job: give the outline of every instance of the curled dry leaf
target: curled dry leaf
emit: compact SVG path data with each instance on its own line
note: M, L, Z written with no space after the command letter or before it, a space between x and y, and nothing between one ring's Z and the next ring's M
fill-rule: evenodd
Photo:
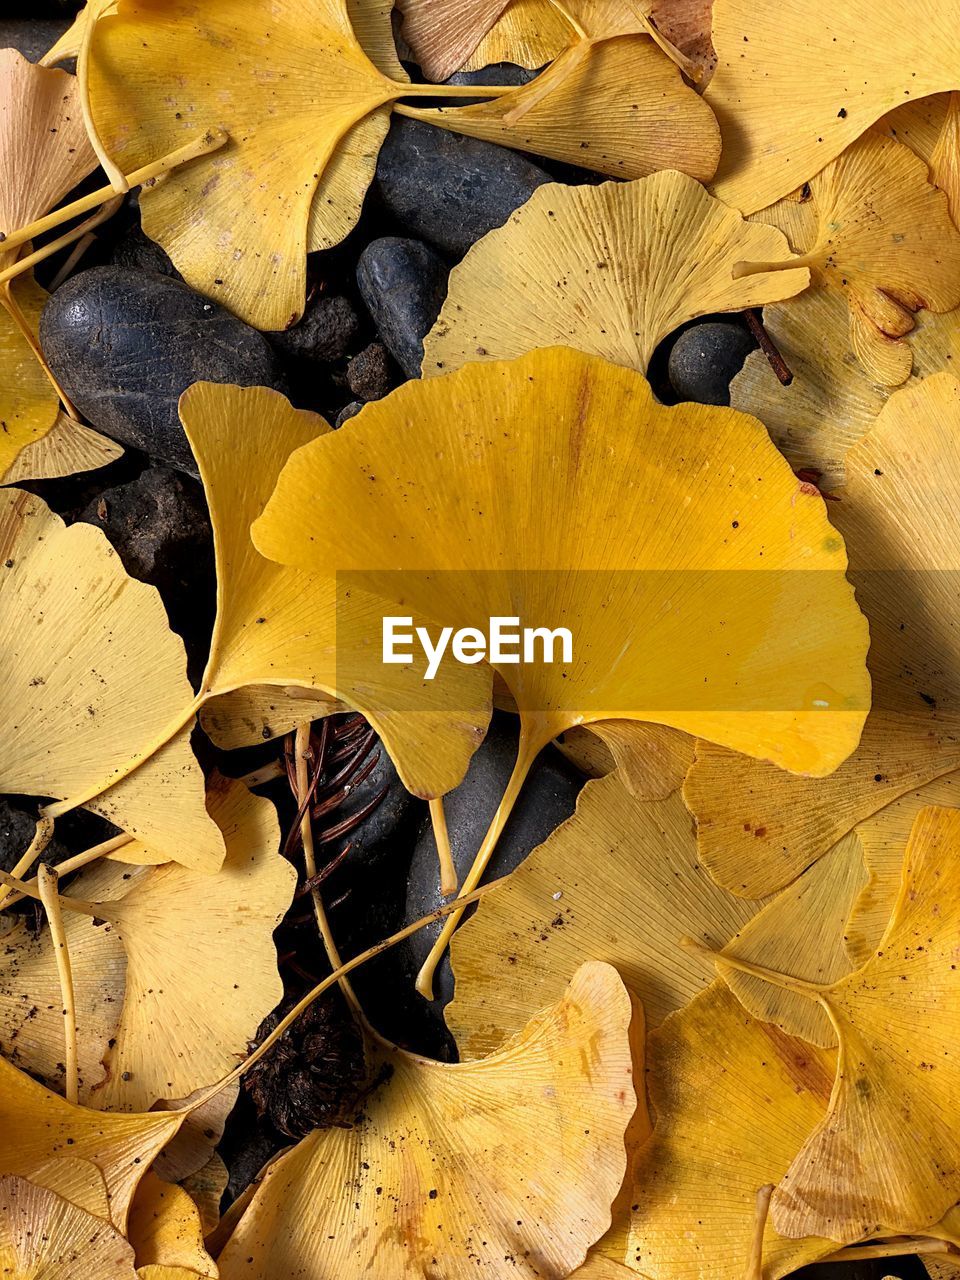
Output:
M957 88L958 75L949 40L954 16L947 7L903 6L894 0L878 0L825 7L816 0L790 0L775 6L751 4L751 0L714 0L713 37L719 62L706 96L721 121L725 149L715 185L717 194L747 213L765 207L801 186L888 112L906 100ZM891 33L890 41L879 41L873 37L878 30Z
M570 1274L607 1229L626 1166L624 1136L636 1108L630 1031L635 1009L614 968L594 962L579 969L558 1003L533 1019L524 1031L487 1060L456 1065L442 1064L378 1046L371 1048L372 1068L384 1076L352 1128L317 1131L271 1165L218 1261L222 1280L270 1280L284 1274L361 1274L375 1280L442 1274L452 1280L476 1276L478 1267L493 1278Z
M475 1058L491 1051L525 1024L534 1012L559 996L572 973L586 960L594 957L615 965L627 987L641 1000L648 1026L657 1026L667 1014L681 1007L708 984L711 976L700 958L679 944L682 936L691 935L710 946L722 946L750 920L758 905L734 898L715 886L696 862L696 843L691 819L678 793L663 802L640 802L631 796L616 774L586 784L578 797L577 811L481 902L477 911L455 934L450 953L456 979L455 996L445 1015L462 1055Z
M948 313L960 303L960 236L951 220L945 195L928 182L927 165L905 145L870 132L859 139L797 192L758 214L756 218L779 227L812 270L818 286L841 293L849 309L849 344L872 380L886 386L900 385L912 369L912 347L901 340L914 326L914 312L921 308ZM739 271L764 272L774 265L761 260L740 264ZM818 346L822 335L808 334L809 340Z
M811 276L803 264L789 269L792 254L785 235L771 227L748 223L686 175L669 170L628 183L576 187L544 185L503 226L482 238L453 270L443 310L424 344L424 374L451 371L470 361L510 358L543 346L568 345L645 373L656 344L686 321L711 312L738 311L790 296L807 287ZM745 259L771 264L770 272L732 279L733 268Z
M814 1126L823 1120L835 1073L835 1053L789 1037L772 1025L752 1019L722 982L717 981L651 1034L648 1044L648 1089L656 1120L652 1140L639 1152L627 1264L652 1280L742 1280L754 1230L757 1189L779 1181ZM763 1277L774 1280L832 1253L837 1246L826 1238L784 1239L768 1221L763 1236Z
M5 1138L0 1147L0 1173L33 1179L39 1171L44 1171L54 1157L68 1156L95 1163L104 1177L112 1222L122 1230L125 1226L128 1209L138 1183L154 1158L179 1129L183 1116L176 1112L120 1115L99 1112L73 1105L52 1093L0 1057L0 1125Z
M137 1189L127 1222L127 1238L134 1250L138 1271L146 1267L178 1267L198 1276L216 1278L219 1274L215 1263L204 1246L202 1225L198 1209L186 1191L173 1184L165 1183L149 1170Z
M311 704L287 693L325 691L362 711L377 729L407 788L421 796L438 796L459 783L486 730L491 710L490 669L445 661L431 682L412 666L385 666L380 662L383 602L361 593L345 608L327 564L310 573L280 566L261 555L250 540L250 525L261 513L289 456L330 431L318 415L293 409L283 396L267 389L195 384L181 398L181 416L203 479L213 527L218 579L218 614L200 695L205 700L270 681L282 724L299 724L310 718ZM309 524L342 518L328 511L306 515Z
M109 1221L104 1221L44 1187L37 1186L23 1177L3 1176L0 1180L0 1273L12 1280L88 1280L91 1275L108 1277L112 1280L137 1280L131 1247Z
M291 457L253 536L265 555L315 571L336 571L390 601L402 590L405 605L444 623L487 625L490 617L520 612L525 625L557 624L557 592L562 591L578 655L569 671L556 664L495 664L525 720L528 756L572 724L617 718L655 721L689 732L700 725L719 741L792 768L824 775L855 745L869 696L864 671L865 627L844 577L845 555L817 493L799 485L757 422L730 411L691 405L660 407L640 374L558 347L508 362L472 364L447 377L409 383L367 409L339 432L320 437ZM325 520L313 521L315 494L325 494ZM818 701L825 681L837 690L825 708ZM752 688L749 708L735 689ZM714 638L722 624L726 642L719 650ZM679 487L694 499L678 504Z
M393 104L402 97L458 95L457 88L414 86L397 78L395 58L387 62L388 75L371 62L354 33L363 30L367 49L383 52L388 24L385 6L356 1L351 15L344 0L282 0L267 13L257 0L177 0L160 8L130 3L100 18L87 64L87 83L97 132L124 171L135 169L196 137L197 126L224 129L231 139L219 152L177 170L142 193L143 229L164 246L187 281L262 329L283 329L297 320L304 308L307 251L342 239L357 214ZM707 178L716 166L720 138L711 113L649 39L604 42L571 64L563 57L538 83L504 93L493 106L440 112L404 107L402 111L447 127L629 177L672 163Z
M956 965L956 940L960 922L960 810L931 808L920 811L907 847L902 884L890 923L874 956L855 972L831 986L805 985L784 977L783 984L818 999L834 1024L839 1042L838 1072L827 1115L817 1124L780 1182L771 1202L772 1223L779 1232L793 1238L819 1233L844 1244L888 1232L909 1234L935 1224L960 1198L960 1148L952 1126L960 1084L956 1055L959 972Z
M687 802L697 819L700 854L712 876L731 891L755 898L784 886L853 828L899 796L960 767L958 720L960 657L957 652L955 573L957 566L958 525L957 478L960 473L960 384L945 373L901 388L889 400L868 435L847 456L847 480L842 502L831 504L831 514L846 538L857 595L872 627L869 663L874 682L874 701L859 748L827 779L788 778L783 772L702 743L683 789Z
M203 775L189 747L189 732L193 717L193 694L186 677L183 644L170 628L157 590L129 577L101 531L81 522L68 528L38 497L13 489L0 491L0 676L10 729L0 750L0 789L65 800L51 812L83 803L165 855L202 870L215 870L223 858L223 841L205 808Z
M209 808L223 832L227 857L215 878L177 863L136 869L108 861L79 875L67 892L93 902L121 941L127 958L126 983L121 1016L106 1058L107 1079L89 1095L89 1105L108 1110L146 1111L159 1099L181 1099L221 1078L242 1057L261 1020L283 997L272 933L291 901L296 881L295 869L279 852L279 828L272 803L248 791L240 782L214 779Z
M839 293L825 288L812 288L788 302L765 307L764 324L794 377L788 388L781 385L763 352L752 352L731 385L731 405L759 417L793 467L819 473L819 483L826 492L845 481L845 454L868 432L891 390L871 381L850 347L848 311L845 299ZM952 367L960 357L960 325L957 311L944 314L919 312L916 327L903 342L911 347L914 375L919 378Z

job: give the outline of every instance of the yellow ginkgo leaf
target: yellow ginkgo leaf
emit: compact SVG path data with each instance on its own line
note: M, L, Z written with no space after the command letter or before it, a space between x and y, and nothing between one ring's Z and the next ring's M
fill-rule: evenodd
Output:
M820 780L789 778L781 771L701 742L684 787L685 799L697 818L699 851L713 878L733 892L756 898L784 886L853 828L899 796L960 767L960 654L957 647L953 582L957 566L960 458L960 384L945 373L900 388L888 401L872 429L847 456L847 476L842 501L831 504L831 514L846 538L857 595L872 628L869 664L874 680L874 703L858 749L831 777Z
M660 407L642 375L568 349L553 347L507 362L470 364L446 377L408 383L333 434L320 437L291 457L253 534L264 555L308 570L338 573L343 614L356 588L380 595L391 614L411 608L445 626L474 628L484 642L493 618L516 617L525 629L567 627L571 653L560 662L493 662L513 696L521 716L521 749L507 792L461 891L475 887L534 757L553 737L576 724L616 718L650 721L701 735L782 767L821 777L837 767L857 742L870 695L865 669L866 624L852 600L842 540L832 531L817 490L799 484L759 423L731 411L695 405ZM311 519L317 493L325 494L325 519ZM457 922L451 916L440 936L444 946Z
M0 755L0 789L65 800L53 813L83 802L152 847L197 869L215 870L223 857L223 839L204 807L204 778L188 744L194 698L186 674L182 641L171 631L157 590L129 577L101 531L81 522L68 528L40 499L12 488L0 491L0 677L8 729Z
M111 1216L109 1198L106 1181L100 1169L93 1161L61 1154L31 1172L30 1181L35 1185L47 1189L96 1217L109 1220Z
M719 118L725 135L723 157L716 183L716 193L746 213L768 206L814 176L881 117L906 100L957 88L958 72L951 54L950 34L954 17L949 7L903 6L892 0L825 7L814 0L789 0L776 6L756 5L747 0L714 0L713 39L719 62L706 96ZM880 29L895 33L889 42L870 38Z
M851 909L845 932L845 944L853 965L861 965L875 952L886 929L900 890L904 861L904 852L915 820L922 808L932 806L960 808L960 771L939 778L923 787L902 796L856 827L856 832L868 878Z
M816 285L788 302L764 308L764 327L781 353L793 377L789 386L781 385L763 352L752 352L730 386L732 406L759 417L793 467L818 473L820 486L828 491L843 483L845 454L866 434L889 395L890 389L872 381L850 348L848 308L841 293ZM960 316L957 312L943 313L919 312L915 328L903 342L911 348L914 376L919 377L960 366Z
M112 1222L123 1230L133 1193L154 1157L179 1129L184 1116L175 1112L156 1112L148 1114L115 1115L73 1106L0 1058L0 1173L31 1178L55 1157L67 1156L96 1163L105 1180Z
M293 409L285 397L269 389L196 384L181 398L181 416L202 476L213 526L218 576L218 614L200 698L207 700L251 686L275 685L275 698L287 702L280 721L282 728L311 719L312 704L283 697L287 685L339 698L362 711L377 729L407 788L429 798L443 793L460 783L473 753L483 738L491 711L489 669L446 661L431 681L412 664L388 666L381 664L382 601L358 594L347 611L339 600L335 577L322 566L317 574L281 567L261 556L250 539L250 525L261 513L290 454L330 431L320 416Z
M722 952L804 980L823 983L839 980L855 967L846 945L848 919L868 879L858 835L852 832L756 914ZM836 1035L827 1015L814 1001L737 970L724 967L723 976L740 1001L755 1018L772 1023L790 1035L824 1047L836 1046Z
M36 354L25 330L36 332L47 294L27 276L12 282L7 295L22 317L22 324L7 305L0 308L0 375L2 379L0 390L0 480L14 479L14 468L23 451L44 439L57 422L60 411L60 400ZM5 295L0 288L0 300Z
M663 800L679 789L695 756L695 740L685 734L660 726L631 721L598 721L587 727L575 727L556 740L555 744L585 777L600 778L616 771L630 794L644 800Z
M812 1129L824 1117L835 1073L835 1053L787 1036L771 1024L754 1020L719 980L680 1011L671 1015L648 1041L648 1087L656 1121L652 1140L639 1152L627 1264L652 1280L742 1280L754 1235L757 1190L780 1179ZM837 1246L827 1239L783 1239L768 1221L763 1236L763 1278L774 1280L831 1253Z
M373 1280L442 1275L450 1280L476 1276L478 1269L495 1278L567 1275L584 1261L588 1248L604 1234L626 1169L625 1133L636 1108L630 1035L633 1005L613 967L593 962L580 968L559 1002L541 1014L496 1054L480 1062L448 1065L376 1047L371 1065L383 1081L363 1102L363 1115L352 1128L319 1130L271 1165L218 1261L222 1280L272 1280L281 1275L364 1275Z
M482 238L451 273L447 297L435 326L424 342L424 374L455 370L468 361L510 358L543 346L568 345L645 373L657 343L686 321L710 312L737 311L787 297L809 285L806 267L732 279L734 266L747 259L788 266L792 255L785 236L774 228L748 223L684 174L668 170L628 183L575 187L552 184L541 187L503 226Z
M243 1055L261 1020L280 1002L284 991L277 969L273 932L291 901L297 877L292 866L279 852L279 828L272 803L249 792L241 782L217 779L210 793L210 810L222 829L227 852L222 868L215 878L176 863L134 869L121 863L105 862L82 873L67 889L69 895L92 901L121 941L127 958L126 989L121 1015L106 1059L107 1079L88 1095L88 1105L109 1110L146 1111L159 1099L181 1099L221 1078Z
M455 997L444 1013L462 1056L476 1058L492 1051L527 1022L534 1012L559 996L573 972L590 957L614 964L629 989L642 1001L648 1026L656 1026L672 1011L683 1006L709 983L711 976L700 959L681 946L683 935L721 947L749 921L759 905L739 900L717 888L697 863L693 823L678 793L663 802L640 802L631 796L615 773L603 779L587 783L578 797L576 814L559 828L481 902L476 913L455 934L450 954L456 979Z
M231 750L254 745L280 737L304 723L349 710L346 706L329 695L300 688L265 685L248 685L228 693L213 696L201 711L200 720L205 733L222 750Z
M818 1000L833 1022L839 1042L838 1070L828 1113L814 1128L779 1183L771 1202L772 1225L781 1233L794 1238L817 1233L844 1244L885 1233L908 1234L934 1225L960 1198L960 1147L952 1124L960 1088L956 1051L960 972L956 964L956 942L960 921L960 810L929 808L920 811L908 844L900 892L887 929L874 956L848 977L828 986L781 978L782 984Z
M720 135L715 117L699 95L684 84L680 71L646 35L625 35L570 47L531 83L491 101L451 110L404 108L404 113L453 131L589 168L612 177L637 178L662 169L678 170L704 182L711 178L719 161Z
M18 484L26 480L53 479L103 467L123 455L122 447L61 411L50 429L22 448L14 461L0 479L5 484ZM0 327L3 323L3 317L0 313Z
M100 18L83 74L97 134L123 171L133 171L197 137L197 128L226 131L230 140L220 150L178 169L141 193L142 227L165 247L186 281L262 329L284 329L304 311L307 249L328 245L350 230L392 107L401 97L467 97L470 87L413 85L397 76L396 59L384 61L389 17L385 5L334 0L281 0L266 11L258 0L173 0L165 5L127 3ZM536 86L473 89L472 96L497 97L503 104L492 113L472 107L444 113L403 106L402 111L451 128L629 177L672 163L702 178L714 173L720 138L713 115L647 37L590 44L573 65L561 59ZM625 74L633 91L622 93ZM357 37L362 29L369 56Z
M166 1183L148 1171L136 1191L127 1222L127 1238L134 1251L138 1270L152 1266L179 1267L200 1276L216 1278L218 1274L216 1264L205 1249L199 1211L187 1192L174 1184Z
M857 141L794 194L759 213L756 218L779 227L815 274L815 282L844 296L849 310L849 342L871 379L885 386L899 386L912 372L912 348L901 340L914 326L913 313L921 308L937 312L950 312L960 300L960 236L951 219L945 195L929 183L926 163L904 144L871 132ZM772 264L761 260L739 264L737 272L768 272Z
M200 1217L203 1237L210 1235L216 1228L220 1221L220 1207L229 1179L229 1172L222 1158L215 1151L209 1161L200 1169L184 1178L181 1184L196 1206Z
M0 1274L13 1280L88 1280L92 1276L108 1277L112 1280L136 1280L131 1247L111 1223L94 1216L44 1187L37 1186L23 1177L3 1176L0 1180Z
M52 1088L64 1088L64 1011L54 945L48 928L37 935L24 919L17 917L6 932L0 932L0 1051L18 1066L43 1078ZM80 1097L85 1101L104 1079L104 1059L117 1030L123 998L126 962L122 945L112 930L87 917L64 911L63 926L71 963L78 1032Z

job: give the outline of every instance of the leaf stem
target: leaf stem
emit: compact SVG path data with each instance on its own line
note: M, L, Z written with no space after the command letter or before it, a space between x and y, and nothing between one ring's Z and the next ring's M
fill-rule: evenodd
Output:
M81 239L92 230L113 216L123 202L123 196L120 195L109 201L82 223L64 234L0 271L0 285L5 284L53 255L57 252Z
M404 84L394 81L388 82L396 89L398 98L413 97L469 98L473 99L486 97L493 98L516 93L521 86L513 85L453 85L425 83L412 83Z
M130 189L130 182L108 152L97 127L93 114L89 91L89 62L98 15L94 16L93 11L88 11L88 16L84 26L77 57L76 73L83 119L89 141L115 193L119 196L125 195Z
M34 835L28 847L11 870L11 876L20 879L26 872L30 870L49 844L53 836L55 827L54 820L50 818L42 817L36 823ZM0 911L9 904L10 895L6 893L0 893Z
M132 842L134 838L126 833L122 833L56 864L55 869L59 877L83 868ZM22 900L24 895L19 892L14 892L0 903L0 908L7 908ZM37 880L23 882L29 887L37 888Z
M793 977L712 948L689 936L684 936L679 939L679 944L685 949L708 958L720 969L725 966L739 972L758 978L782 989L806 996L825 1004L825 993L829 988L821 984Z
M109 184L58 209L28 225L4 234L0 231L0 247L4 253L18 247L46 231L51 230L74 218L98 208L117 196L114 187ZM163 174L184 163L222 148L230 138L223 129L211 129L183 146L125 176L130 187L154 182Z
M79 1105L79 1082L76 1004L71 962L61 909L57 871L43 863L38 869L37 883L40 900L45 909L54 952L63 1008L65 1043L65 1096L68 1102Z
M456 893L458 888L457 875L452 853L442 797L429 800L429 809L435 842L437 849L440 873L440 888L442 896L449 897Z
M958 1251L945 1241L927 1237L914 1237L902 1236L883 1242L858 1246L847 1246L819 1260L821 1264L848 1261L858 1261L900 1256L906 1254L940 1255L958 1262Z
M60 907L99 920L113 920L109 904L95 903L80 899L59 895ZM0 871L0 883L14 889L22 896L38 901L42 901L39 889L32 884L21 880L4 871Z
M459 898L463 899L476 888L496 848L497 843L509 818L525 780L542 744L533 737L521 718L521 729L517 759L503 796L469 871L461 885ZM416 990L427 999L432 1000L435 971L464 912L465 904L449 915L419 973L416 982Z

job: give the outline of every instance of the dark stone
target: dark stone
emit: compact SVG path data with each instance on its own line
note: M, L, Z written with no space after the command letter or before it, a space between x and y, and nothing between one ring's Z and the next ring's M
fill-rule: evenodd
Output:
M550 181L548 174L517 153L486 141L468 138L412 119L394 116L378 159L377 182L383 201L392 214L410 231L451 255L462 256L472 244L493 228L501 226L515 209L527 201L539 186Z
M434 324L446 294L448 270L446 264L434 251L421 241L396 237L386 237L371 242L361 254L357 268L357 285L383 342L409 379L419 377L423 353L423 340Z
M729 405L729 384L741 369L747 356L756 344L748 330L734 322L711 322L692 325L677 338L671 350L668 363L668 376L674 391L680 399L711 405Z
M147 237L139 225L134 225L120 238L111 255L111 265L118 268L163 275L179 280L181 278L165 250L159 244Z
M86 506L78 518L103 530L131 576L158 588L174 629L185 638L190 656L202 667L212 626L215 596L212 535L202 488L193 478L166 467L148 467L136 480L105 491Z
M274 353L263 335L184 284L161 275L101 266L73 276L49 299L41 320L40 339L47 360L76 405L97 429L193 475L197 470L177 413L178 396L195 381L269 386L282 390L284 385Z
M375 342L370 344L350 360L347 369L347 381L350 391L360 400L366 402L377 400L388 394L395 384L395 380L386 348L380 343Z
M335 428L339 428L347 421L358 414L363 409L363 403L355 400L349 403L340 410L335 419L334 424Z
M345 358L359 331L359 321L351 303L342 296L320 296L309 308L298 324L285 331L270 333L266 335L276 350L286 358L311 365L340 362Z
M44 20L22 19L0 19L0 48L15 48L29 61L33 63L38 62L69 28L71 21L59 19Z
M0 869L10 874L36 834L36 816L25 809L19 807L6 797L0 797ZM43 860L55 864L70 856L70 850L62 844L56 834L43 853Z
M461 882L468 871L505 790L515 760L517 748L516 720L497 718L473 759L464 782L443 799L453 858ZM528 777L483 878L484 883L511 871L575 810L576 798L585 779L559 752L550 747L540 754ZM437 851L430 822L423 825L415 847L407 884L405 923L411 923L444 903L440 892ZM415 933L407 944L415 972L426 957L442 926L439 922ZM448 955L437 968L434 991L437 1010L453 996L453 975Z

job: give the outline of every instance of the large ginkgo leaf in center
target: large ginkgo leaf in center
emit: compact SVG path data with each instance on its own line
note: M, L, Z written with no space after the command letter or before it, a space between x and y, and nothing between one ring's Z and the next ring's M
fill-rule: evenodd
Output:
M960 383L943 372L899 390L887 401L873 428L847 456L847 482L831 512L846 538L857 595L871 626L870 666L874 681L874 703L857 750L831 778L820 781L796 778L705 743L698 744L697 759L685 782L685 799L697 818L700 853L713 878L732 891L756 898L788 883L854 827L899 796L960 767L960 655L956 582L960 533Z
M745 258L789 266L791 255L786 237L772 227L745 222L738 213L709 196L698 182L676 171L663 171L630 183L575 187L551 184L540 188L504 225L481 239L451 274L446 302L424 345L424 374L449 372L472 360L511 358L536 348L563 343L645 373L655 345L684 322L710 312L737 311L787 297L807 287L810 273L803 266L733 279L733 268Z
M612 966L592 962L579 969L557 1003L537 1016L499 1052L481 1061L450 1066L379 1047L372 1052L381 1083L364 1102L363 1113L352 1127L316 1131L270 1167L218 1261L221 1280L276 1280L281 1276L327 1276L461 1280L480 1274L498 1280L569 1276L610 1225L612 1203L621 1186L627 1162L624 1138L636 1107L631 1039L634 1010L627 992Z
M360 586L383 597L385 612L400 616L411 607L444 625L489 630L491 617L520 617L522 627L566 627L572 632L572 662L493 662L515 699L523 725L525 762L555 735L577 723L613 718L648 720L696 733L790 769L820 775L835 769L857 742L870 697L865 667L866 627L845 577L846 555L817 491L798 482L758 422L732 411L698 406L660 407L642 375L568 349L555 347L508 362L467 365L455 374L405 386L369 408L337 433L319 438L292 456L253 535L262 552L282 562L340 575L341 609L349 616L349 589Z

